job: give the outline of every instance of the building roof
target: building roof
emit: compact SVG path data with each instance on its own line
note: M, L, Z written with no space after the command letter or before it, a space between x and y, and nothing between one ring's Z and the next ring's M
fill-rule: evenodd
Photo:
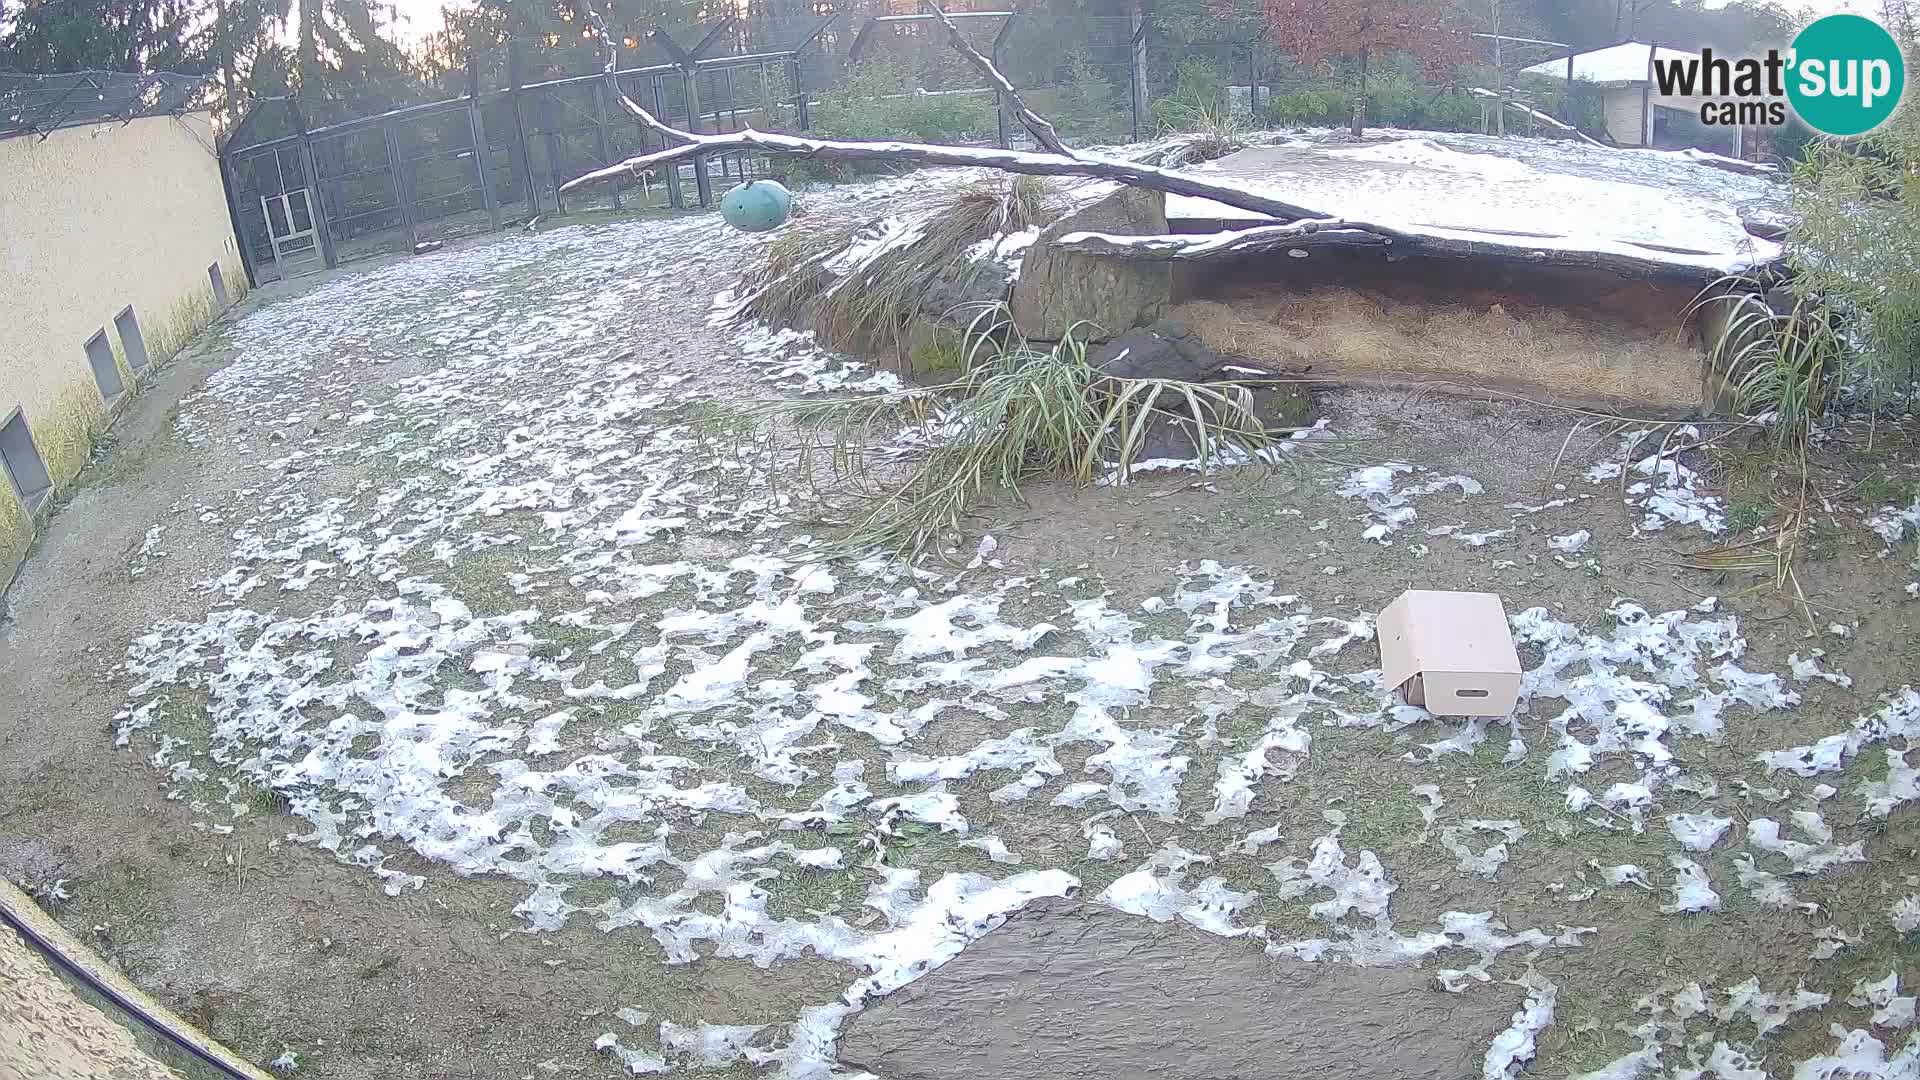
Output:
M0 72L0 139L95 123L124 122L146 116L180 114L194 109L206 77L164 73L127 73L98 70L42 75Z
M1697 58L1697 54L1656 46L1643 42L1630 41L1605 48L1573 54L1573 79L1605 85L1635 85L1649 81L1650 56L1657 56L1662 60ZM1524 68L1523 73L1565 78L1567 71L1567 59L1563 57Z

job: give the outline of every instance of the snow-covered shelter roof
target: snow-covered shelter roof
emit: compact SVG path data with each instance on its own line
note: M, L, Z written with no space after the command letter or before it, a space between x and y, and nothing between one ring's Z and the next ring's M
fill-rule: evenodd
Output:
M1249 148L1196 168L1210 179L1236 181L1334 217L1383 224L1422 236L1473 241L1488 248L1509 248L1521 256L1547 252L1626 256L1670 267L1677 273L1737 274L1772 261L1782 253L1779 244L1747 233L1742 217L1784 209L1784 188L1774 179L1710 168L1686 154L1589 146L1570 142L1451 133L1379 130L1373 140L1354 145L1339 132L1303 133L1269 146ZM1169 222L1258 222L1259 214L1196 197L1170 194L1165 203Z
M1692 54L1643 42L1630 41L1609 47L1576 54L1573 58L1573 77L1578 80L1597 84L1618 86L1635 85L1650 81L1650 57L1680 60L1698 57ZM1565 78L1567 70L1566 57L1541 63L1522 69L1523 73Z

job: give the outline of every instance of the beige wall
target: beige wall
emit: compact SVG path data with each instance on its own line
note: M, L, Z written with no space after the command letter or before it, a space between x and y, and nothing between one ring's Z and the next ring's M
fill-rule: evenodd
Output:
M1607 89L1603 95L1603 111L1606 130L1618 145L1636 147L1642 145L1643 115L1646 101L1641 86Z
M245 292L245 279L229 223L209 119L205 113L67 128L41 138L31 135L0 140L0 423L20 406L57 488L69 482L84 463L92 439L110 420L84 356L84 342L103 327L114 345L128 389L132 387L113 316L132 304L153 361L162 362L215 314L206 267L220 262L231 299ZM30 537L30 523L10 486L0 479L0 587L10 576Z

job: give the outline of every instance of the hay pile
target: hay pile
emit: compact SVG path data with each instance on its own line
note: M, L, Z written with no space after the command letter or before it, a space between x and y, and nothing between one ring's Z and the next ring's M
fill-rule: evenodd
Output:
M1537 393L1575 402L1691 407L1700 399L1700 357L1678 334L1511 300L1481 306L1424 299L1415 303L1373 290L1326 285L1297 290L1274 284L1237 289L1229 296L1188 301L1170 312L1217 352L1249 359L1273 370L1366 378L1375 375L1402 381L1429 379L1524 393Z

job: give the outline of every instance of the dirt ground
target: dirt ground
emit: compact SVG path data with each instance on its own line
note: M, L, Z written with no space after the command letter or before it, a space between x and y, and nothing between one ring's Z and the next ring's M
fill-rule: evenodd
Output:
M1389 927L1422 932L1454 913L1490 912L1511 931L1594 927L1577 945L1504 944L1463 992L1524 996L1508 983L1537 970L1559 988L1529 1073L1572 1076L1635 1051L1641 998L1700 983L1724 1013L1683 1020L1668 1066L1725 1039L1779 1077L1835 1046L1829 1023L1905 1039L1846 1000L1861 980L1920 977L1889 909L1917 891L1915 806L1865 813L1860 788L1887 778L1898 735L1822 776L1767 772L1754 757L1847 731L1915 670L1911 543L1887 557L1866 516L1914 498L1914 462L1834 445L1803 579L1815 622L1751 575L1683 571L1675 562L1713 540L1684 525L1645 532L1612 483L1583 478L1616 440L1575 439L1554 471L1574 418L1551 409L1399 392L1327 392L1318 403L1332 437L1273 470L1150 474L1120 489L1035 490L977 522L997 543L986 566L926 564L920 577L840 566L836 593L808 593L806 572L770 568L837 519L685 425L692 403L865 378L790 342L779 351L708 327L709 305L752 245L699 218L520 233L260 293L160 374L57 514L7 595L1 631L0 866L64 922L155 996L255 1062L295 1051L303 1078L522 1078L642 1072L660 1024L768 1027L657 1051L671 1064L747 1076L741 1046L801 1076L807 1016L886 964L850 962L891 873L1070 874L1089 902L1167 845L1208 856L1203 875L1256 895L1225 915L1272 946L1350 932L1276 885L1272 860L1306 856L1330 826L1349 858L1372 851L1395 883ZM1378 657L1364 638L1318 653L1309 753L1257 776L1251 812L1209 822L1218 766L1256 742L1287 677L1222 645L1220 672L1163 683L1151 701L1113 706L1128 733L1167 730L1189 752L1173 813L1129 808L1106 819L1126 854L1092 859L1093 811L1048 801L1071 782L1120 778L1095 743L1064 741L1033 799L996 794L1014 773L975 761L943 786L977 838L994 836L1023 861L1007 865L911 810L782 829L774 823L845 788L857 760L876 800L927 791L882 770L1065 724L1101 681L981 693L860 679L822 659L866 706L835 705L798 675L826 626L886 667L887 619L953 596L997 598L941 651L891 662L896 682L941 660L1020 663L1001 627L1066 626L1037 653L1093 657L1107 632L1076 624L1068 606L1101 598L1146 638L1190 639L1207 628L1178 598L1211 582L1198 560L1244 569L1294 605L1234 599L1220 625L1245 636L1266 617L1302 613L1300 650L1339 633L1304 619L1363 620L1404 588L1482 589L1605 637L1616 599L1738 622L1745 671L1783 673L1815 647L1853 682L1790 681L1797 708L1729 708L1722 738L1670 737L1671 767L1640 831L1568 810L1567 788L1631 784L1652 766L1623 747L1597 753L1587 776L1543 770L1559 700L1533 703L1518 758L1500 729L1454 753L1418 749L1458 734L1457 723L1384 724L1363 683ZM1747 823L1824 807L1833 845L1862 842L1866 858L1790 879L1817 914L1765 906L1737 883ZM1391 461L1473 478L1484 491L1427 493L1389 546L1361 539L1370 511L1338 490L1357 470ZM1511 821L1525 832L1492 878L1461 872L1413 788L1429 783L1446 799L1436 824ZM1759 454L1690 454L1741 532L1776 520ZM1673 858L1691 854L1725 901L1715 913L1672 913ZM630 627L696 618L635 698L609 697L651 661ZM1829 994L1763 1033L1729 987ZM794 851L699 863L752 830L844 862L817 874ZM1662 821L1675 812L1731 817L1730 841L1687 854ZM873 714L965 697L906 742L874 736ZM570 835L603 858L663 841L674 854L597 871L562 862ZM1195 702L1230 693L1256 695L1202 742ZM753 605L801 604L800 642L741 614ZM618 792L580 778L596 768L635 778L646 807L614 814ZM779 722L804 712L815 730L782 759ZM321 688L351 672L388 689L340 698ZM572 713L541 759L539 720L564 706ZM1648 885L1605 885L1602 867L1642 867ZM1814 961L1826 926L1854 942ZM1546 541L1585 529L1587 545L1562 555ZM1276 846L1235 847L1261 827L1277 828ZM472 614L407 615L450 598ZM678 883L670 916L648 905ZM691 767L676 787L645 778ZM1455 946L1421 970L1462 962ZM537 634L511 619L537 608Z

